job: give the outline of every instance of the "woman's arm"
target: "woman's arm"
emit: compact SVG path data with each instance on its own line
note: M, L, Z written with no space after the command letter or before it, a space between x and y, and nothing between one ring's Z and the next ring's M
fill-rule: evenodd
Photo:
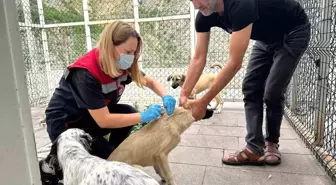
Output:
M167 93L164 86L163 85L163 84L155 80L154 80L150 77L146 75L145 77L144 75L144 79L145 81L144 86L148 87L149 88L154 92L161 97L163 97L168 94Z
M122 114L110 113L107 107L105 105L105 107L98 109L93 110L89 110L89 112L98 125L102 128L118 128L130 126L134 125L141 122L141 118L140 113Z
M143 77L145 82L144 86L148 87L149 88L158 95L162 98L164 108L167 110L167 114L170 115L174 112L175 108L176 100L171 96L167 94L165 88L162 83L159 82L154 80L148 76L147 75Z
M102 128L116 128L125 127L137 124L141 121L141 117L140 113L126 114L118 114L110 113L105 103L105 98L102 92L101 85L87 70L83 69L76 69L72 71L71 76L70 83L71 89L77 104L79 108L87 109L97 124Z

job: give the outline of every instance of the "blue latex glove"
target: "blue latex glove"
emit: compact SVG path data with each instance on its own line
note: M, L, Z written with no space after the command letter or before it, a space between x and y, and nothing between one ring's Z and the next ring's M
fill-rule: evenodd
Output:
M167 111L167 114L170 115L174 112L175 107L176 103L176 100L174 99L175 98L169 95L165 95L167 96L162 97L163 103L164 106Z
M162 109L160 105L154 104L155 105L151 105L148 109L143 112L140 113L141 119L141 123L145 124L151 121L156 119L157 118L161 115Z

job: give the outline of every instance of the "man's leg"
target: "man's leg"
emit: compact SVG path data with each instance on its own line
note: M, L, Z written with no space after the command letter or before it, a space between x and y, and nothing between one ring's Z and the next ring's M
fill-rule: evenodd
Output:
M247 67L242 89L244 96L244 103L246 122L247 134L245 140L247 143L247 147L255 153L259 155L263 155L264 138L262 133L263 117L263 99L265 84L267 78L269 74L269 71L273 63L272 58L272 54L267 52L267 49L265 44L253 48L251 55L250 60Z
M279 145L278 145L280 134L280 129L283 115L284 111L284 94L300 59L303 54L308 46L310 38L310 23L296 28L285 37L284 42L282 47L275 52L274 59L274 63L270 71L270 73L266 83L264 95L264 101L267 107L266 114L266 150L265 148L266 155L265 159L267 163L274 164L280 164L280 154L278 150Z
M263 150L264 140L262 132L263 110L263 95L265 82L272 64L272 55L268 53L266 49L266 45L259 42L256 42L252 49L252 51L249 62L247 68L246 75L244 79L242 88L244 96L246 120L247 134L246 138L247 146L243 151L241 151L234 155L225 155L222 160L224 164L233 164L237 165L242 164L263 164L262 155L263 157Z

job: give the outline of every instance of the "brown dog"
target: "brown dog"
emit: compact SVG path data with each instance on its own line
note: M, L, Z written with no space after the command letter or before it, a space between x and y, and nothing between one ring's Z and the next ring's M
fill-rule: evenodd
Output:
M170 185L176 185L168 163L168 155L178 144L181 138L180 136L195 120L192 115L192 111L181 107L177 107L172 115L169 116L165 115L149 123L139 130L128 137L111 153L107 160L124 162L133 166L139 167L153 166L157 174L165 181ZM203 119L210 118L213 114L213 110L207 110L205 117Z
M202 74L199 79L197 83L195 85L191 94L189 98L192 99L196 99L196 95L208 89L209 90L211 86L211 85L217 76L217 74ZM178 87L182 87L185 80L186 75L184 74L175 74L168 76L167 81L172 81L171 86L174 90L175 89ZM216 102L216 104L213 109L215 110L215 113L219 113L222 111L223 103L222 99L220 95L221 94L217 94L215 98ZM223 66L219 63L215 63L211 65L210 68L219 67L221 70Z

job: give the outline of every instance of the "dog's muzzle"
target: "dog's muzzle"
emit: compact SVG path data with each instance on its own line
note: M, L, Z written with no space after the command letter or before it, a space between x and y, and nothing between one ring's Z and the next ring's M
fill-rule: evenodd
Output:
M214 111L210 109L206 109L206 112L205 116L201 119L208 119L212 117L214 112Z
M175 89L179 86L177 85L172 85L172 88Z

